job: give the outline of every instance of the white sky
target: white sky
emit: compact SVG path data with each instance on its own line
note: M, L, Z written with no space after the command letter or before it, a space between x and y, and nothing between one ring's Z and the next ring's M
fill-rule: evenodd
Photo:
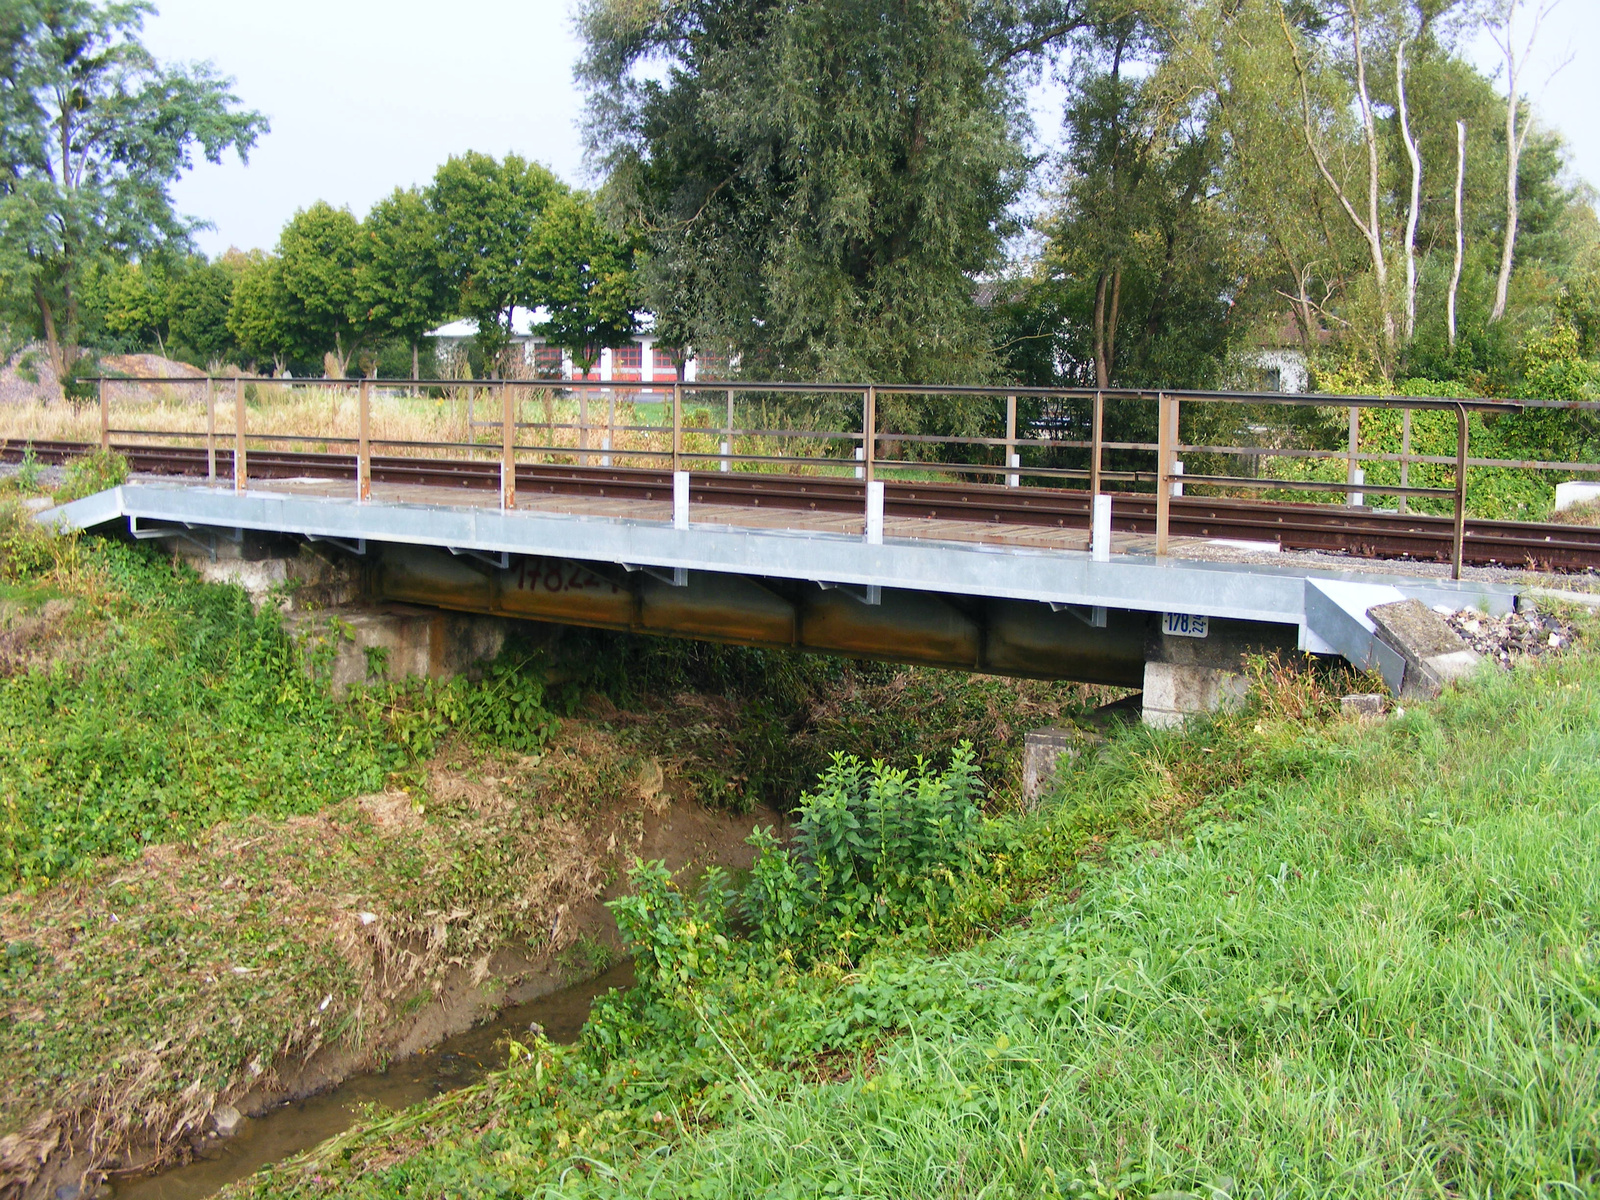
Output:
M572 28L570 0L228 0L158 0L160 13L146 24L146 43L163 60L210 60L234 81L240 99L270 116L272 127L244 167L231 158L220 168L204 163L174 188L180 211L212 221L217 229L199 235L200 246L211 254L230 246L270 248L292 212L322 198L360 214L395 187L424 183L448 155L472 149L500 156L512 150L543 163L569 182L590 185L578 126L582 100L571 79L579 45ZM1534 66L1526 76L1540 119L1559 128L1568 140L1574 173L1600 188L1600 0L1563 0L1544 26ZM1485 43L1476 55L1487 69L1495 64L1493 48ZM1573 60L1546 84L1551 67L1570 55ZM1040 133L1053 142L1055 131L1039 113Z

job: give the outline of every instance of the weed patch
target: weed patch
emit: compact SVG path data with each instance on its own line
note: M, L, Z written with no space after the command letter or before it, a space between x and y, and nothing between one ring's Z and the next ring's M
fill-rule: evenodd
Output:
M582 1048L514 1047L508 1069L476 1089L350 1134L244 1188L255 1196L417 1197L459 1190L537 1196L756 1195L1391 1196L1588 1193L1600 1185L1600 878L1600 658L1582 651L1509 672L1484 671L1461 690L1374 727L1340 717L1322 689L1261 663L1267 693L1253 708L1169 733L1130 729L1064 773L1049 811L986 822L979 861L942 917L943 932L902 930L853 963L786 961L719 949L684 989L678 1024L636 1044L606 1040L607 1007Z

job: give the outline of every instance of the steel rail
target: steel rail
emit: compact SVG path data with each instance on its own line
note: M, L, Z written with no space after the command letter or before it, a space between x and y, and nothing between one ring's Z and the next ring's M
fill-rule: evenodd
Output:
M1361 512L1346 508L1225 498L1173 497L1170 518L1173 536L1270 542L1287 549L1449 562L1454 524L1450 516ZM885 515L1008 525L1083 528L1089 512L1089 493L1062 489L1026 490L988 484L886 480ZM1600 571L1600 528L1490 520L1467 520L1463 548L1465 560L1474 565L1504 565L1568 571ZM865 482L848 476L806 476L697 472L690 480L696 502L861 515ZM518 463L515 472L519 492L669 501L673 493L669 469ZM499 461L470 461L373 455L371 461L372 481L493 490L500 486ZM250 477L262 479L312 478L356 482L355 460L348 454L250 450ZM206 477L209 464L205 448L120 444L114 447L141 473ZM1113 493L1113 529L1119 533L1152 534L1156 531L1156 497L1146 493ZM62 463L91 451L92 442L0 441L0 460L18 461L29 447L40 463ZM217 447L217 477L232 474L232 450ZM1329 483L1325 490L1343 491L1343 485Z

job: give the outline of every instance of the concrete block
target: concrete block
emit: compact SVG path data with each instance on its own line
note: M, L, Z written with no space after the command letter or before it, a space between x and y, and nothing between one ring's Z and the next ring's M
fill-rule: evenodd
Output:
M398 605L385 605L368 608L347 608L331 612L292 614L288 623L310 665L328 670L330 688L335 695L344 695L352 685L411 678L450 679L496 657L504 645L509 622L501 618Z
M1143 698L1142 720L1145 724L1161 728L1170 728L1181 724L1185 717L1243 703L1248 691L1247 679L1236 670L1185 663L1152 662L1146 662Z
M1348 716L1353 716L1362 721L1372 721L1381 717L1385 709L1385 697L1377 693L1358 693L1341 697L1341 711Z
M1401 698L1431 698L1438 695L1447 684L1471 672L1481 660L1440 615L1418 600L1410 599L1372 606L1366 614L1374 622L1376 637L1404 657L1406 665L1400 690Z
M1022 771L1022 797L1027 806L1034 807L1052 785L1062 760L1073 760L1088 747L1104 740L1099 735L1071 727L1047 727L1029 732L1025 735Z
M1569 481L1556 485L1554 511L1561 511L1581 503L1600 501L1600 481Z
M294 540L244 531L240 541L221 535L209 541L207 533L198 533L194 539L172 538L172 552L207 582L241 586L257 608L271 596L286 611L331 607L353 602L361 593L359 561L335 551L324 554Z
M1248 693L1248 682L1243 670L1247 655L1274 652L1294 654L1296 634L1291 627L1259 622L1212 619L1205 638L1164 635L1156 625L1147 643L1143 682L1143 722L1148 725L1165 728L1180 725L1185 717L1240 704Z

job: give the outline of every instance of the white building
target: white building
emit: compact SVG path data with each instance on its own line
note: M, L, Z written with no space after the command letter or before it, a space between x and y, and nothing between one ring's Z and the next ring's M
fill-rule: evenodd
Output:
M641 331L624 344L602 348L595 366L584 376L579 373L569 352L550 343L540 332L549 317L544 307L532 310L517 306L512 313L511 344L520 348L529 378L622 382L671 383L677 380L677 368L668 353L657 347L651 318L645 317ZM477 321L466 318L444 324L426 335L434 339L441 359L477 335ZM692 358L685 363L685 382L700 378L701 363Z

